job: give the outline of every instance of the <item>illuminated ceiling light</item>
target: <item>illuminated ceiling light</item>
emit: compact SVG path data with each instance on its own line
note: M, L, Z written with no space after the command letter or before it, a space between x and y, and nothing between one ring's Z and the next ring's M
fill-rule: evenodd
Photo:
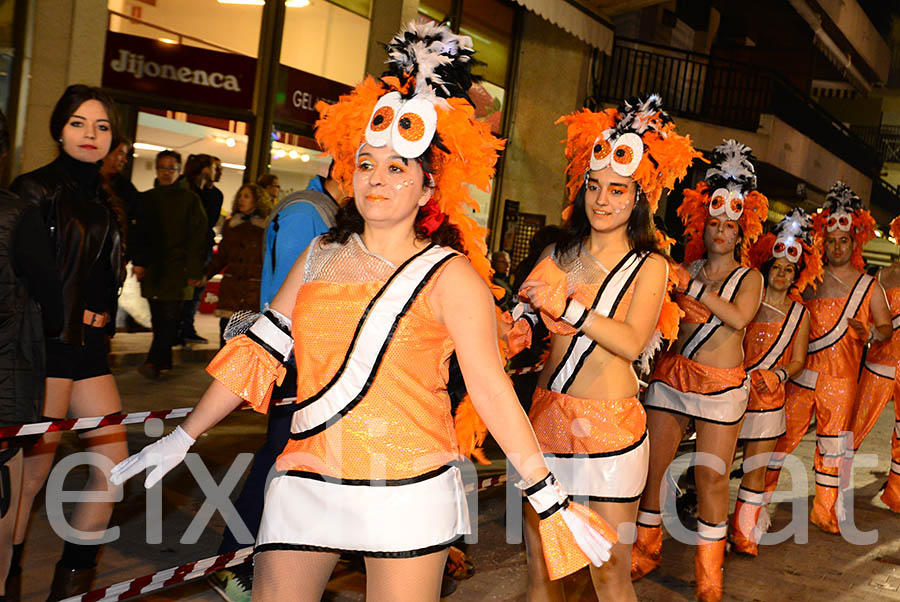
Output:
M176 40L169 38L157 38L158 41L167 44L173 45L177 45L179 42Z
M888 239L891 243L896 244L897 244L897 240L895 237L891 236L889 236Z
M304 162L308 162L310 161L310 157L308 154L304 154L300 156L301 161Z
M241 5L264 6L266 0L218 0L218 3L222 4ZM287 7L305 7L310 5L310 0L286 0L285 5Z
M226 163L222 162L222 167L226 168L231 169L242 171L246 170L246 166L245 165L230 163Z
M287 155L286 151L285 151L281 149L277 149L272 152L273 158L278 159L282 158Z
M883 234L880 230L876 229L875 232L876 237L882 238Z
M290 158L295 160L299 158L299 153L295 150L291 150L288 154L288 155Z
M236 145L236 141L232 138L230 137L224 140L226 146L230 147L234 147Z
M158 151L156 152L166 150L166 147L147 143L137 142L132 147L137 150Z

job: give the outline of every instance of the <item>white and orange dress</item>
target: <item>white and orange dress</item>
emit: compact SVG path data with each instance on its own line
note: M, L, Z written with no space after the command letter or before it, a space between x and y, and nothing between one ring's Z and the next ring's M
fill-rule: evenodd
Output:
M570 395L569 390L583 370L587 358L596 347L596 343L561 320L555 321L540 313L551 332L566 338L565 352L560 361L543 369L551 372L546 385L535 390L529 417L548 466L569 494L603 502L630 502L639 499L645 485L649 456L649 442L646 427L646 413L637 397L618 399L584 399ZM614 267L607 272L591 255L580 250L561 258L554 255L553 262L565 272L570 296L598 314L623 322L630 307L637 275L650 254L631 251ZM541 278L537 274L541 268L540 263L529 278Z
M699 301L688 295L677 293L674 300L684 312L681 322L685 324L693 323L700 324L682 346L680 353L668 351L662 355L656 365L646 392L644 402L645 407L674 413L714 423L727 425L740 423L747 407L749 379L742 365L732 368L719 368L697 362L693 358L722 325L721 320ZM726 278L716 293L729 302L734 300L744 279L750 272L750 268L738 266ZM689 267L690 276L696 276L705 261L700 259Z
M766 391L760 391L754 386L750 387L748 404L739 438L743 440L770 440L780 438L786 432L785 413L785 386L772 371L789 363L797 333L807 311L801 302L793 301L787 313L774 320L762 320L757 318L775 317L776 312L763 306L756 319L747 326L744 339L744 368L752 380L761 379L766 385Z
M310 246L292 318L292 329L298 376L297 399L289 442L275 464L280 472L267 487L263 517L256 544L257 551L276 550L352 551L375 557L410 557L436 552L471 530L447 385L449 360L454 348L447 330L434 316L428 298L447 263L462 255L434 244L398 266L367 250L359 236L352 234L346 244L321 244L317 238ZM209 369L220 381L223 377L213 361ZM266 411L268 395L255 409Z
M816 452L814 458L816 489L813 511L819 520L837 523L835 506L839 488L838 466L848 443L841 434L849 428L856 398L857 378L865 343L848 324L848 318L855 318L866 324L871 323L870 300L875 279L861 272L847 297L827 298L814 298L805 302L810 314L810 331L806 367L786 384L786 434L779 439L770 461L766 477L766 491L774 491L786 455L794 450L807 431L814 413L816 417Z

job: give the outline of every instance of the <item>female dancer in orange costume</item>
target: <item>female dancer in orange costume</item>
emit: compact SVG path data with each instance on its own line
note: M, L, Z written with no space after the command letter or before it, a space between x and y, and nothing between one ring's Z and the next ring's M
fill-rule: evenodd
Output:
M763 273L766 283L762 304L754 319L747 327L744 342L744 367L751 379L750 395L739 438L744 442L744 472L731 522L729 538L737 552L757 556L759 538L768 528L768 515L764 512L760 522L760 512L765 509L764 490L766 466L777 441L785 432L785 381L801 371L805 363L809 332L809 316L800 298L804 289L822 277L821 252L814 246L812 221L800 208L792 210L775 228L774 232L761 237L751 249L751 263ZM749 459L755 468L747 468Z
M877 280L885 290L891 314L893 333L889 341L871 343L858 384L857 398L850 429L854 438L854 451L858 449L875 424L888 401L894 398L895 427L892 433L892 462L887 484L881 498L894 512L900 513L900 440L897 435L900 430L900 410L898 404L896 368L900 358L900 261L878 271ZM900 216L891 221L890 231L894 240L900 240Z
M721 600L723 585L722 567L724 559L728 511L728 472L748 397L748 379L744 371L742 342L744 330L758 310L764 281L758 271L745 267L750 244L762 233L762 222L767 217L768 200L758 192L749 148L730 139L713 150L713 165L695 189L686 190L678 213L685 225L687 270L682 270L683 293L676 295L676 301L685 312L674 348L659 359L645 397L651 453L647 483L641 501L632 565L632 578L639 579L659 565L662 539L660 490L663 477L675 454L689 420L696 421L697 452L711 454L722 461L721 473L713 467L697 465L695 473L699 497L698 546L695 562L696 594L700 601Z
M839 502L839 464L844 456L845 443L840 434L849 428L855 400L858 373L864 347L870 339L884 341L891 337L890 312L882 286L864 271L862 246L874 236L875 221L854 192L838 180L827 195L823 210L814 217L814 227L824 243L825 266L823 282L806 301L811 321L807 361L804 370L786 385L786 434L778 441L766 475L766 492L775 489L784 457L795 449L808 429L814 411L816 415L816 453L814 459L816 492L809 520L824 532L838 533L842 506Z
M245 400L264 412L274 383L284 375L283 363L293 349L299 375L291 439L276 465L282 473L269 484L256 548L254 600L319 600L341 551L357 551L367 558L367 600L401 602L437 601L449 543L470 529L447 388L449 357L455 352L474 405L524 479L522 488L541 516L540 532L546 541L548 571L555 578L607 559L616 533L589 509L571 502L548 469L499 358L494 305L485 281L490 276L482 234L468 214L468 183L487 188L500 145L464 96L471 85L472 41L438 25L418 23L394 37L389 48L389 74L377 81L368 79L334 105L321 105L316 138L334 160L333 175L352 196L341 209L334 229L311 244L296 263L270 307L242 334L231 338L207 369L216 379L182 427L114 468L114 480L125 480L151 463L160 465L147 477L150 486L182 460L192 442Z
M552 333L548 360L538 382L529 416L549 466L570 493L589 498L590 504L612 527L635 523L638 500L645 482L648 454L645 413L637 397L639 385L632 364L644 351L659 326L670 340L677 331L678 308L670 301L661 324L659 319L667 292L668 262L658 251L652 218L663 188L671 188L698 154L691 146L689 138L677 135L657 95L598 113L585 110L560 118L568 127L567 149L570 200L563 241L545 251L545 256L523 284L522 291L533 309L528 319L536 320L538 311ZM564 600L563 584L549 580L544 565L538 515L527 507L525 516L528 557L528 598L529 602ZM591 571L595 591L601 600L636 600L630 577L631 541L615 544L611 561Z

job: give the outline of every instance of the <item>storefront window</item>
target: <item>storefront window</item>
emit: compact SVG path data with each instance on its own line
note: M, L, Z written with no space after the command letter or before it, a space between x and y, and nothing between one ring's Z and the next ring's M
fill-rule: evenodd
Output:
M219 51L226 51L257 58L263 5L250 0L223 2L219 0L107 0L110 13L109 26L110 31L154 39L168 44L181 44ZM288 8L288 14L301 9Z
M317 176L326 176L330 162L330 158L324 155L318 150L314 140L299 135L275 130L273 134L273 141L271 155L270 172L279 177L282 197L293 192L306 189L312 179Z
M334 3L317 0L302 8L287 10L283 33L281 56L282 65L348 85L355 85L364 78L370 20L358 12L364 9L367 15L369 3L359 1ZM349 7L343 9L338 3Z
M139 113L133 153L132 183L140 192L153 188L155 177L155 158L157 153L165 149L171 149L181 153L183 163L190 154L207 154L220 158L223 165L223 174L218 186L224 193L223 214L230 214L233 199L243 181L248 140L246 123L242 122L179 112L142 108Z

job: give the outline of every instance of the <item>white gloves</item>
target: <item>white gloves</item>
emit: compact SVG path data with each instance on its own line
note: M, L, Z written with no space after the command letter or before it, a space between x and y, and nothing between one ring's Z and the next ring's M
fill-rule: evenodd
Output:
M577 545L594 566L600 567L604 563L610 559L610 552L613 542L598 531L582 517L581 513L577 514L570 509L570 500L551 472L541 481L523 490L528 500L538 515L542 522L558 513L571 533Z
M159 482L166 473L183 461L190 447L196 441L179 426L169 434L144 448L138 453L127 458L113 467L110 477L111 484L118 485L151 466L155 466L145 480L145 487L149 488Z

